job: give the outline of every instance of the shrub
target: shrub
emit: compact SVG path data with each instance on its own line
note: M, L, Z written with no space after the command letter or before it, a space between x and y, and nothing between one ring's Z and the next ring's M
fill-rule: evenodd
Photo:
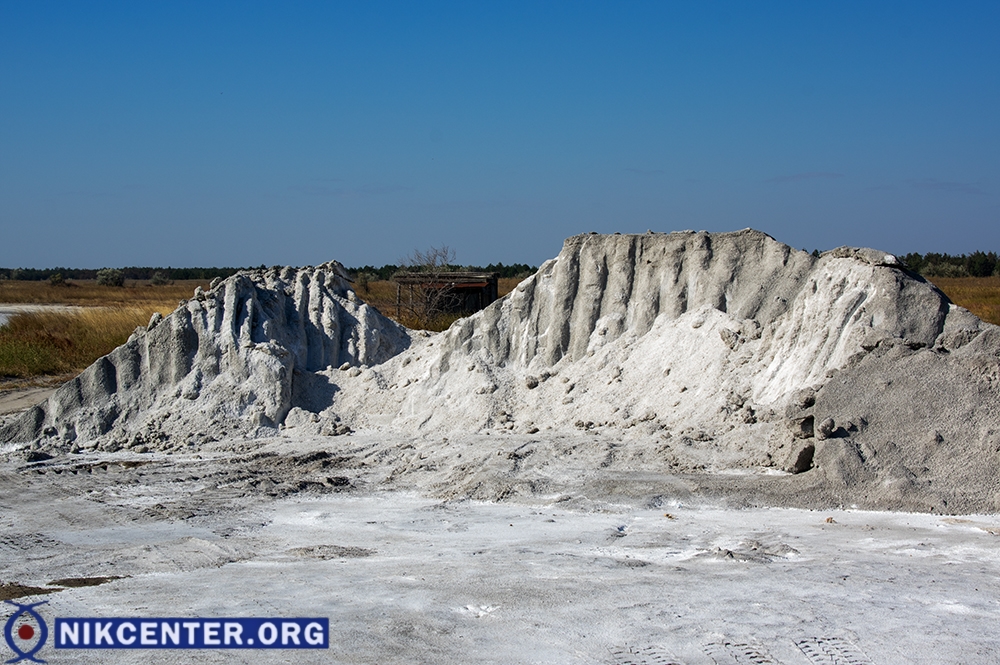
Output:
M98 285L120 287L124 286L124 275L122 271L114 268L104 268L97 271L97 275L96 276Z
M921 274L931 277L968 277L969 273L965 265L946 262L934 263L927 264L921 272Z
M158 271L151 276L150 283L153 286L164 286L172 284L172 281L165 275L162 272Z
M370 283L379 279L378 275L374 273L366 271L359 271L355 277L355 281L360 288L363 289L366 294L370 293Z
M50 275L47 281L53 286L66 286L67 282L62 274L57 272Z

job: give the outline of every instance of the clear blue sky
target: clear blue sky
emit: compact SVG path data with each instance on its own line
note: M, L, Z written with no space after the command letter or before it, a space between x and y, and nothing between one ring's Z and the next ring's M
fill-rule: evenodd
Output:
M589 2L109 3L0 0L0 267L312 264L335 258L349 265L394 263L413 249L450 244L460 263L538 263L557 254L565 237L582 232L760 229L801 249L863 244L895 252L1000 250L1000 2L732 2Z

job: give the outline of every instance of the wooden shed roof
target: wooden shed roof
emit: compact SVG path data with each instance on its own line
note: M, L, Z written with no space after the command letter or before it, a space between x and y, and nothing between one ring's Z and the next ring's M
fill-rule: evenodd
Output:
M473 287L477 286L484 287L491 283L495 283L499 277L499 273L455 272L415 272L411 273L398 273L393 276L393 280L402 284L436 284Z

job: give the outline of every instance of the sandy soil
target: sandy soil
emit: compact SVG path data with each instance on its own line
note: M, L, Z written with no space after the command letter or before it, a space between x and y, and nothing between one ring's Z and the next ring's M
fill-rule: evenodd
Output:
M47 616L329 616L331 623L330 652L101 652L101 662L428 663L988 663L1000 661L1000 641L995 630L1000 614L1000 518L993 516L944 517L920 514L786 509L729 509L707 503L645 502L566 494L500 503L445 501L410 492L373 491L371 474L337 468L308 442L276 440L241 466L223 455L80 455L4 465L0 472L0 556L3 581L42 587L60 578L122 577L101 586L74 588L20 602L48 601ZM41 655L53 663L92 662L93 653L46 650ZM336 438L345 449L354 437Z
M55 391L58 386L35 386L23 387L17 386L6 390L0 389L0 416L20 412L42 402Z

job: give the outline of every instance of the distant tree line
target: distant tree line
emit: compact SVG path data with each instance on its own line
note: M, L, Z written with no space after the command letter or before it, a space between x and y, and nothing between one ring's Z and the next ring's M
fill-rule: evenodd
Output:
M987 252L977 251L970 254L953 255L937 253L910 253L900 257L910 270L929 277L985 277L995 275L1000 275L1000 264L996 252Z
M26 268L0 268L0 280L5 279L30 281L98 280L100 271L113 270L125 280L149 280L160 283L176 280L200 280L207 281L217 277L226 278L242 270L249 270L255 268L214 267L173 268L169 267L133 267L117 269L88 269L57 267L44 269ZM910 270L929 277L982 277L1000 274L1000 256L995 252L977 251L969 254L952 255L944 253L908 253L900 258ZM467 266L447 265L436 268L443 271L496 272L500 278L524 278L537 271L537 267L519 263L507 265L501 262L482 266ZM378 267L368 265L347 270L353 278L364 274L367 281L391 280L394 275L402 270L413 270L417 267L388 264Z
M497 263L484 266L461 266L453 265L437 266L435 270L454 272L477 272L498 273L500 278L509 278L526 277L537 271L537 267L524 264L516 264L506 265L502 263ZM394 275L403 270L415 270L420 268L416 266L402 266L394 264L388 264L380 267L368 265L356 268L348 268L348 272L356 278L361 275L367 275L370 281L380 280L384 281L391 280Z
M98 280L100 272L112 270L120 274L123 279L132 280L210 280L217 277L226 278L238 272L243 268L224 267L198 268L129 267L118 269L105 268L99 269L84 269L58 267L46 269L22 268L0 268L0 279L6 279L30 281L51 281L55 275L63 279L84 280Z

